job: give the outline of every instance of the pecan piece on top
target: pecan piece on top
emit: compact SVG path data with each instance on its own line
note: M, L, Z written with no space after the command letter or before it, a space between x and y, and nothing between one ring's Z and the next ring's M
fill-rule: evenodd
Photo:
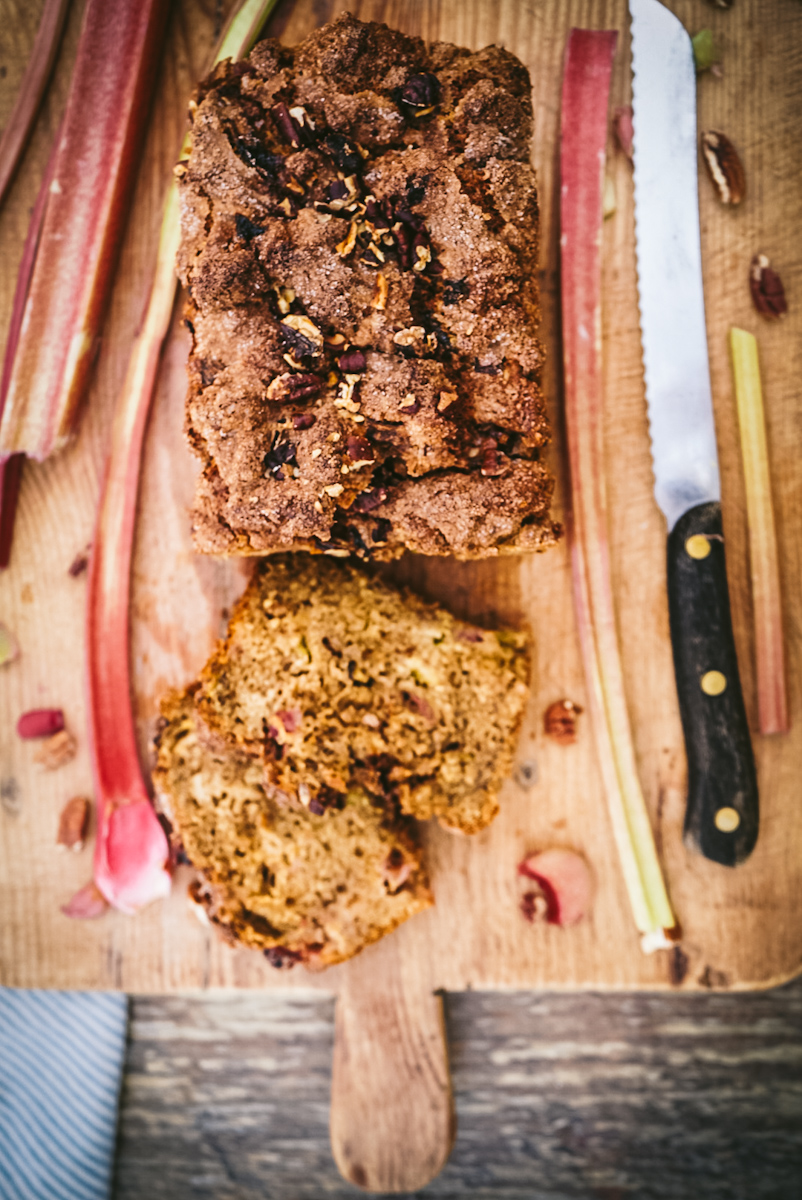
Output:
M706 131L701 134L701 146L703 157L711 179L723 204L738 205L744 197L746 189L746 182L744 169L738 154L730 140L722 132Z
M323 382L321 378L313 373L308 372L295 374L285 373L273 379L267 389L266 396L268 400L279 403L296 403L314 396L319 392Z
M414 74L408 79L400 94L401 103L409 110L414 117L419 117L430 113L439 102L441 90L439 81L435 75L428 73Z
M758 254L753 257L750 268L750 289L754 305L759 313L769 318L782 318L789 310L780 276L772 269L769 258L763 254Z

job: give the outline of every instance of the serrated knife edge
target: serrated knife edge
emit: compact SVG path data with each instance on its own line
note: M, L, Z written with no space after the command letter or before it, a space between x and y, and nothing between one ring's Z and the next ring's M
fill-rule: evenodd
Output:
M702 284L697 175L695 73L690 38L680 22L657 0L629 0L632 34L635 220L638 284L638 302L656 497L671 529L685 510L701 502L721 499L710 381ZM667 157L673 170L666 171Z

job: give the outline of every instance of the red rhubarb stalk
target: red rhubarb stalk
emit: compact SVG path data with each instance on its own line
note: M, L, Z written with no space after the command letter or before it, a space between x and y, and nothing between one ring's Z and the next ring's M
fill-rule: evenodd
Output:
M40 461L64 445L74 426L78 406L86 386L105 311L128 203L133 187L168 6L167 0L87 0L69 96L57 144L55 168L48 191L41 235L0 426L0 460L20 451Z
M571 548L574 600L592 724L610 818L636 924L645 951L668 945L667 933L677 925L667 895L638 775L625 696L610 576L603 436L603 397L601 355L601 272L602 208L609 87L617 33L573 29L569 37L562 95L561 152L561 273L566 425L571 479Z
M129 656L129 594L132 549L143 442L163 344L169 330L176 292L175 263L180 237L177 185L172 181L166 202L152 287L114 415L111 447L90 564L87 609L87 665L90 750L94 773L98 828L94 862L94 880L108 902L129 913L169 891L168 841L152 807L139 761L132 707ZM215 60L247 54L276 0L246 0L228 27Z
M0 422L4 412L7 394L26 307L26 303L37 254L47 201L57 158L55 147L50 155L42 182L31 217L18 272L0 382ZM15 518L24 458L23 454L14 454L4 461L0 457L0 569L6 568L9 563Z
M46 0L29 61L25 71L14 108L0 138L0 204L3 199L14 176L33 124L56 57L70 0Z

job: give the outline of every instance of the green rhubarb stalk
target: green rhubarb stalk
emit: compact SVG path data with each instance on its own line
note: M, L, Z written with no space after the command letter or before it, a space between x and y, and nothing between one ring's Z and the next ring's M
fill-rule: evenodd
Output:
M757 341L752 334L737 328L731 328L729 336L740 432L744 473L755 632L759 729L763 735L789 732L789 722L785 673L782 611L777 542L774 519L766 433Z
M617 34L574 29L569 38L562 93L561 144L561 278L565 390L565 413L571 481L571 548L574 600L593 729L607 805L632 910L645 952L669 945L676 923L666 890L638 774L625 695L610 576L606 486L604 472L600 246L603 217L603 186L609 88Z
M115 408L110 452L91 559L87 606L87 664L89 707L89 738L97 804L98 824L93 879L110 904L130 913L169 890L167 840L152 807L139 761L131 699L129 652L129 591L136 509L144 436L165 339L169 331L176 292L175 261L180 239L178 189L173 178L166 199L153 281L142 326L136 337L123 387ZM246 56L277 0L245 0L224 33L214 61ZM189 142L185 138L180 157L187 155Z

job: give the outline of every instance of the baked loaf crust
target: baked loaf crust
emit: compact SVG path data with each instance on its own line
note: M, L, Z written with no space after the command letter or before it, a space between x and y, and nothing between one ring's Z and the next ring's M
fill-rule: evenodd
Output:
M467 558L550 546L559 532L548 515L553 483L539 456L549 433L539 386L542 355L536 338L538 213L535 179L529 160L532 113L528 72L515 56L496 46L474 53L443 43L432 44L344 14L291 50L266 39L242 63L221 65L202 85L193 108L192 153L178 168L182 227L179 273L189 295L187 319L192 336L186 425L190 442L204 463L192 517L196 548L214 554L259 554L298 549L387 560L407 550Z
M200 873L190 895L230 940L265 952L273 965L323 967L345 960L433 903L410 822L396 816L390 806L376 806L360 789L351 789L340 808L320 814L280 806L265 790L261 767L255 760L228 748L213 750L198 738L192 688L184 693L171 693L162 702L163 723L157 739L157 762L154 778L162 808L174 829L174 840Z
M509 772L528 696L529 669L526 634L506 631L490 632L460 622L444 609L371 577L362 566L317 555L277 555L263 560L232 615L227 636L202 672L194 706L208 745L234 746L263 765L266 783L286 803L314 811L336 810L355 786L380 803L397 802L404 813L474 834L487 825L498 811L497 793Z

